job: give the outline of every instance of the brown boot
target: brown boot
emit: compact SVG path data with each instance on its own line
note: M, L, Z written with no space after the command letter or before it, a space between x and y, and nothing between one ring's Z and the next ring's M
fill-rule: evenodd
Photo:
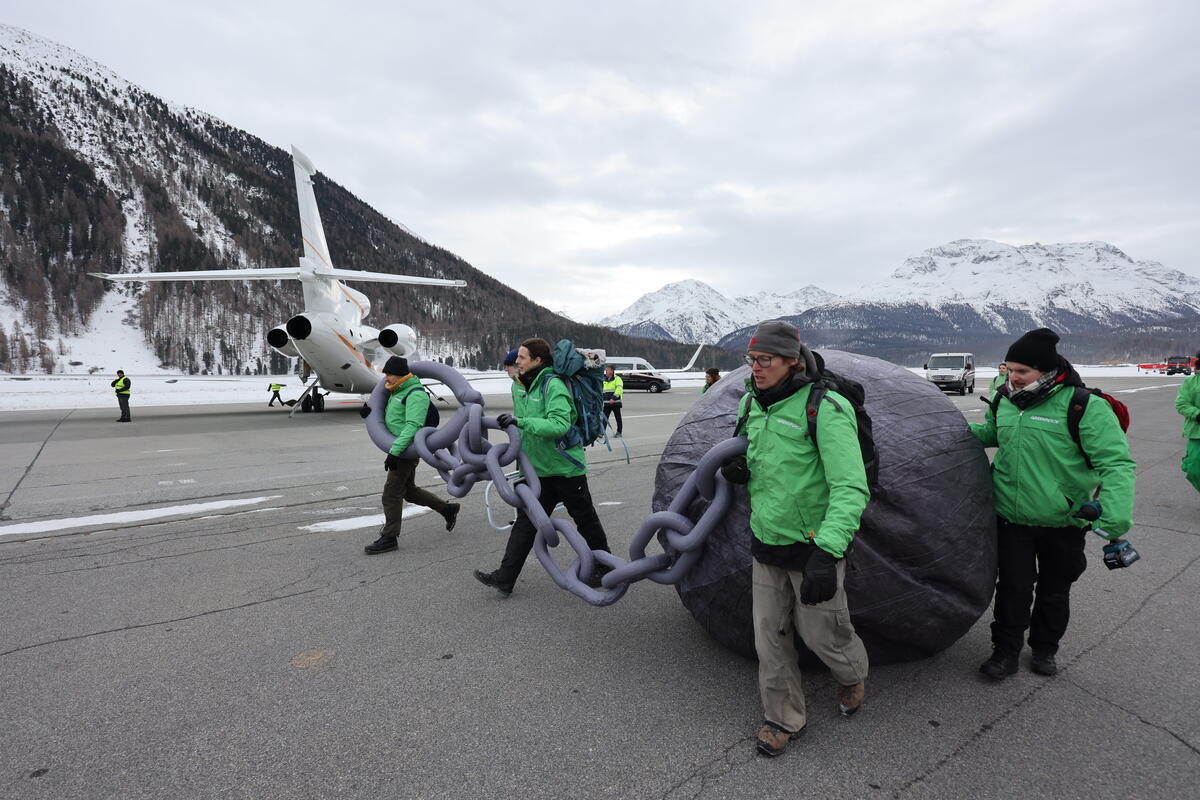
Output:
M774 757L783 753L789 741L800 737L804 733L805 727L795 732L790 732L771 722L764 721L756 736L756 747L758 752L769 757Z
M839 686L837 690L837 697L840 715L849 716L858 711L862 704L865 697L865 684L861 681L853 685L847 686Z

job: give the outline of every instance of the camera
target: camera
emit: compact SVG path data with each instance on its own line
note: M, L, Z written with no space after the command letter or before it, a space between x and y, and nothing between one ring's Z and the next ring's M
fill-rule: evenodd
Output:
M1130 543L1122 539L1115 539L1105 545L1103 549L1103 560L1106 567L1110 570L1128 567L1140 558L1139 554ZM1072 516L1091 522L1098 520L1102 514L1102 507L1098 501L1093 500L1082 503ZM1099 535L1106 536L1103 532L1098 529L1092 530Z
M1103 547L1103 560L1106 567L1110 570L1129 567L1133 563L1141 558L1139 554L1130 543L1122 539L1116 539Z

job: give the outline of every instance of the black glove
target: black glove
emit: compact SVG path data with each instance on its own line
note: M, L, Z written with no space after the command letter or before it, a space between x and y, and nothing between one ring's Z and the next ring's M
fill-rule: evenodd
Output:
M738 455L723 464L721 468L721 472L725 479L731 483L739 485L743 485L747 484L750 478L750 473L746 459L744 455Z
M385 470L395 470L399 469L401 459L396 455L388 453L384 463Z
M497 416L497 422L502 429L510 426L516 426L518 423L518 418L509 413L502 413Z
M809 557L804 568L804 576L800 591L801 604L812 605L828 601L834 597L837 587L837 559L817 545Z
M360 417L364 419L368 418L371 413L371 407L367 404L364 403L359 410Z

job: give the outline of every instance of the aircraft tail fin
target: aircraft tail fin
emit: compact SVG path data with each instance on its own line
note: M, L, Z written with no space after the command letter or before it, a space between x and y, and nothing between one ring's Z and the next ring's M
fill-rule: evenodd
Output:
M293 145L292 152L302 237L304 251L303 255L316 263L328 268L333 268L313 188L313 178L317 171L311 159Z
M705 345L701 344L697 348L690 360L684 367L676 369L661 369L657 372L666 373L682 373L692 371L701 351Z

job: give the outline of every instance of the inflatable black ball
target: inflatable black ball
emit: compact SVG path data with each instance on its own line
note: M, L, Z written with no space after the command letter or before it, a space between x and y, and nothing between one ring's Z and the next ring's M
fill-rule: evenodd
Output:
M996 578L995 525L989 464L983 449L967 426L962 413L933 385L905 369L881 360L837 351L821 351L827 369L863 384L878 453L881 494L869 503L848 559L846 585L852 619L873 663L883 664L924 658L942 651L965 633L988 607ZM716 640L751 659L755 656L751 618L749 498L744 485L735 489L736 505L709 538L704 556L676 588L684 605ZM731 436L749 368L741 368L726 375L705 393L677 427L665 449L657 470L653 509L664 511L701 456L713 445ZM820 662L798 641L802 662L815 667ZM704 508L690 509L693 521Z

